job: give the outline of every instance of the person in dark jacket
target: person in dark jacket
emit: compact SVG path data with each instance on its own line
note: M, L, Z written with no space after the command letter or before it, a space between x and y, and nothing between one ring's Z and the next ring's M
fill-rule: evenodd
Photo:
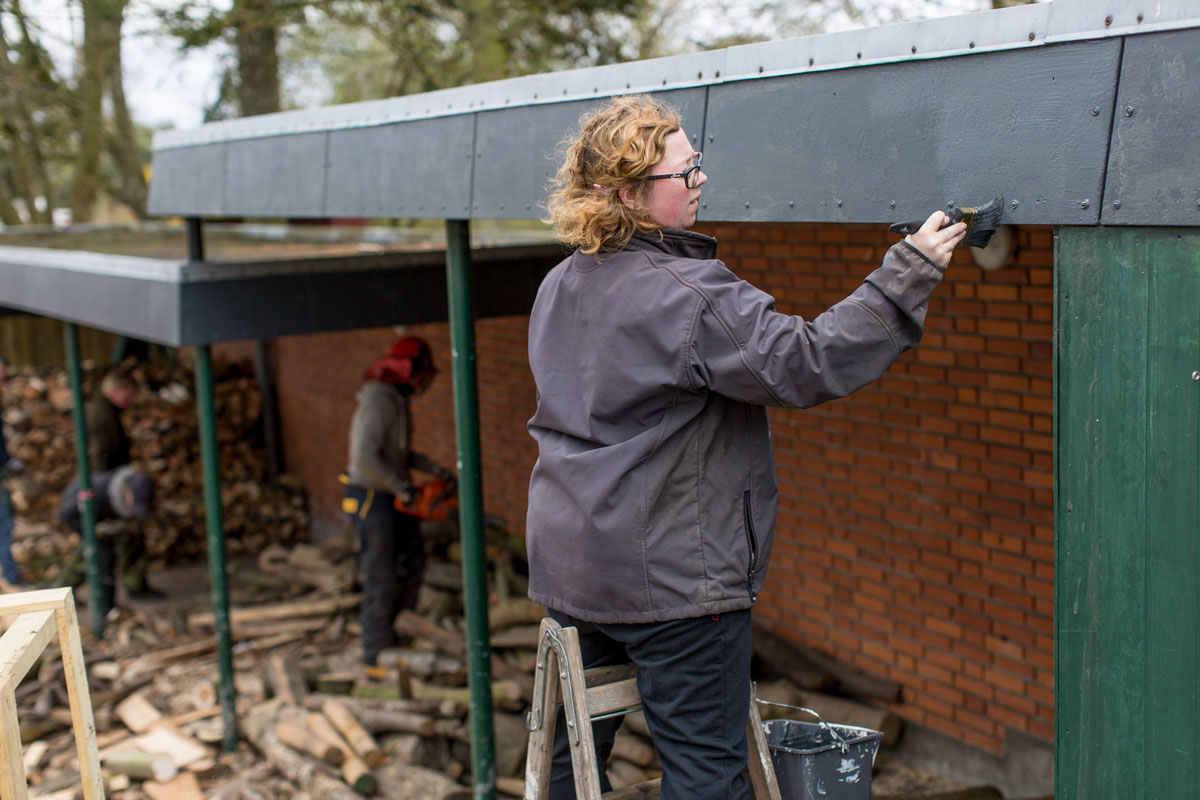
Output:
M529 323L529 361L537 389L537 408L527 426L539 449L530 480L527 525L531 596L557 620L579 630L585 668L634 661L645 715L663 768L663 800L739 800L748 797L746 725L750 699L750 613L769 567L778 492L766 407L803 408L846 395L879 377L898 356L920 340L928 301L966 229L962 223L938 230L946 215L935 211L919 231L889 249L881 265L848 297L812 320L776 312L773 298L741 279L716 258L716 240L687 230L694 225L706 176L676 113L647 96L629 96L586 115L561 164L548 208L561 240L578 248L548 274L539 289ZM566 730L559 716L552 770L551 798L575 797ZM594 723L602 788L610 788L604 768L620 718Z
M94 486L98 485L98 475L106 473L137 474L130 470L132 444L121 415L132 404L139 386L129 372L116 368L106 373L85 409L89 462L93 477ZM160 599L165 595L149 584L147 573L149 559L145 544L144 532L140 524L141 514L113 514L102 517L97 513L97 554L101 561L101 579L109 583L102 586L102 606L106 612L113 606L115 595L115 581L118 574L129 599L142 600ZM58 578L60 585L77 585L86 579L83 550L80 546L65 564Z
M413 499L412 468L444 480L453 480L453 473L411 449L412 419L408 399L426 391L437 372L428 343L417 337L406 337L395 342L387 354L368 367L358 394L349 434L349 463L345 474L343 507L358 537L363 598L361 619L364 666L375 667L380 650L397 642L393 624L400 611L415 607L424 570L425 552L418 518L399 510Z
M92 474L91 495L96 525L118 520L141 520L153 512L155 491L152 476L127 464L117 469ZM120 572L131 597L151 596L145 585L145 567L137 561L145 559L144 546L140 536L110 536L97 533L96 553L100 574L99 608L104 616L114 607L116 598L116 575ZM76 533L82 533L79 482L77 478L63 490L58 511L58 519ZM60 578L83 572L83 567L80 547Z
M90 469L94 472L111 471L131 462L131 442L121 418L121 412L130 405L137 392L137 384L127 372L118 369L108 372L102 379L98 391L86 406L86 423Z

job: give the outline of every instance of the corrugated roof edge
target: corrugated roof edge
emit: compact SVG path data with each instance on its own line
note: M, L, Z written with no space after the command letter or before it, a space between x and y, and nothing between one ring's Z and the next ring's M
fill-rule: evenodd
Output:
M724 49L627 63L540 74L401 97L214 122L192 129L156 132L153 143L154 151L262 137L374 126L518 106L546 104L643 91L659 91L911 60L922 60L1200 26L1200 9L1193 0L1158 0L1149 16L1125 5L1123 0L1052 0L1046 3L738 46Z

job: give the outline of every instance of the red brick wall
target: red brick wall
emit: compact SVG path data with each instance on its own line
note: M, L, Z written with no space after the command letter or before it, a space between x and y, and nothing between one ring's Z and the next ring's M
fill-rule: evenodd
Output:
M757 613L783 631L867 670L902 682L905 690L896 710L904 716L994 752L1002 751L1006 725L1052 741L1053 729L1052 253L1051 230L1026 228L1019 231L1019 250L1012 268L984 273L961 250L931 302L923 344L903 356L881 380L844 399L806 411L773 412L772 421L781 492L776 552ZM893 237L874 226L717 225L705 229L721 240L721 255L740 276L774 294L782 311L812 316L849 293L876 264Z
M285 470L299 477L308 489L311 512L321 525L348 531L340 512L341 489L336 476L346 468L349 424L355 406L354 397L367 365L385 352L398 335L396 329L380 328L350 332L290 337L273 341L270 352L275 379ZM512 531L523 532L529 473L536 458L536 449L524 426L535 407L535 394L526 359L527 317L482 320L477 326L478 383L486 513L499 516ZM426 325L407 328L403 333L422 336L430 342L440 373L426 394L413 400L413 447L453 470L456 458L453 395L448 326ZM216 347L214 358L252 359L252 349L243 342Z
M1022 228L1014 268L984 273L961 251L931 303L923 345L903 356L881 380L844 399L807 411L775 412L772 420L781 491L775 557L756 614L781 633L902 683L904 691L896 710L905 717L998 753L1008 726L1053 740L1053 588L1051 358L1052 246L1049 228ZM344 468L347 428L361 371L395 336L385 329L283 339L274 345L286 466L306 481L316 516L339 524L336 473ZM876 266L893 237L876 226L722 224L700 228L720 238L720 255L736 273L774 295L783 312L812 316L846 295ZM526 318L484 320L477 325L485 509L523 531L528 472L537 454L524 428L535 404L526 358ZM428 394L415 402L416 446L449 466L455 457L448 328L438 325L411 329L429 339L444 371Z

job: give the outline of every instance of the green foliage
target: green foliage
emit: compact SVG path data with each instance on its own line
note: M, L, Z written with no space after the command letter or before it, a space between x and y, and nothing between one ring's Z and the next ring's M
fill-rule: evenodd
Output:
M639 35L665 16L658 8L675 9L679 0L657 3L653 0L323 0L235 4L231 10L220 9L210 0L189 0L158 12L168 30L180 39L182 47L203 47L217 41L229 42L242 26L273 26L278 34L281 70L285 86L301 81L310 92L313 81L325 86L321 102L345 102L414 93L539 72L610 63L660 54ZM222 100L209 112L212 117L228 115L237 86L237 65L229 64L222 85Z

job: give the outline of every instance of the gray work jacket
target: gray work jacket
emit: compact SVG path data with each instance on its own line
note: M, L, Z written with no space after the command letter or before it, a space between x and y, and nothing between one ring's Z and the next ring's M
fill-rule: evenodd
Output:
M637 236L624 250L595 257L576 252L554 268L541 285L529 321L529 360L538 392L537 410L527 425L540 450L530 481L527 523L531 599L576 617L593 622L642 623L717 614L751 607L762 586L771 551L778 493L766 406L803 408L846 395L879 377L899 355L920 341L929 297L945 272L903 241L889 249L882 263L851 295L810 321L776 312L773 297L736 277L715 255L716 240L690 231L664 230L661 235Z

